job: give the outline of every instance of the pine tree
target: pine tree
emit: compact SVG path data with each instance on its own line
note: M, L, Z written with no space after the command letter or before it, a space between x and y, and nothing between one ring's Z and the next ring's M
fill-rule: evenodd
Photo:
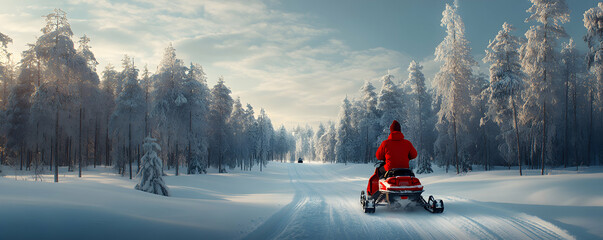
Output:
M169 196L169 190L167 186L162 178L162 160L158 156L156 152L161 150L160 146L156 143L156 139L150 137L146 137L143 146L145 153L141 160L142 164L143 164L141 170L138 175L140 181L135 187L135 189L147 192L165 196Z
M596 80L591 83L587 88L588 102L589 104L587 125L588 139L586 144L587 148L586 164L588 165L598 156L593 156L592 150L598 151L599 157L602 152L601 148L597 148L594 146L600 146L603 141L601 132L603 131L603 44L603 37L601 34L603 30L603 3L599 2L597 7L591 8L584 13L583 22L587 32L584 38L588 48L586 56L587 67L594 76ZM595 128L594 122L596 122L595 111L598 111L599 127Z
M143 140L144 128L140 123L144 122L145 106L144 93L138 82L138 72L130 58L126 55L123 60L123 64L124 68L121 74L124 78L125 85L115 101L115 109L111 116L109 125L113 138L119 140L114 142L114 149L120 149L127 148L127 153L125 157L120 151L114 151L114 157L117 161L117 168L122 175L125 174L125 167L126 159L129 164L130 179L132 176L132 170L133 146L137 146Z
M408 98L407 109L408 113L407 116L409 128L407 139L414 139L417 144L418 156L417 163L418 161L418 173L432 173L431 164L428 157L431 156L430 152L427 142L425 141L431 130L427 126L430 121L431 113L430 102L431 104L431 99L426 90L425 82L425 78L422 72L422 66L413 60L408 67L409 75L408 79L404 83L405 88L409 91L406 95Z
M505 140L503 145L499 147L509 163L512 156L516 155L520 175L522 175L522 167L520 141L518 122L517 118L518 106L518 101L521 95L524 75L521 69L521 65L518 51L521 45L520 39L510 34L513 29L512 25L505 22L495 38L488 46L489 50L486 50L486 57L482 60L486 63L490 63L490 78L488 102L488 111L487 115L498 125L501 131L501 137Z
M555 132L554 127L547 127L548 120L554 118L548 115L552 112L546 108L553 109L558 101L556 92L556 88L558 79L558 57L555 50L556 46L556 39L567 36L564 29L561 24L569 21L569 10L564 0L531 0L532 6L526 11L532 13L525 22L534 21L541 25L531 26L526 33L527 42L522 46L520 50L522 66L526 75L526 86L524 97L525 102L520 119L527 124L530 129L540 131L541 174L544 174L544 168L547 157L546 153L553 148L552 143ZM535 132L533 136L538 136Z
M377 139L382 130L380 123L380 113L377 108L377 95L375 92L375 88L370 81L365 81L364 85L360 88L361 98L359 104L358 117L356 118L358 122L358 135L361 143L360 156L363 160L364 164L374 159L374 154L376 151L378 139ZM324 131L324 125L323 127L323 133Z
M10 83L12 82L10 69L10 54L7 50L8 44L12 43L12 39L6 35L0 32L0 80L2 83L2 90L0 98L0 109L3 109L6 104L8 103L8 99L10 87Z
M171 44L166 48L157 73L153 94L154 101L152 115L158 130L161 141L164 146L164 154L167 158L168 168L172 166L176 168L176 173L179 174L180 157L179 146L185 145L189 142L185 140L188 136L190 111L188 111L189 101L185 95L188 92L183 85L186 78L186 67L184 67L182 61L176 57L176 51Z
M211 89L211 103L209 108L210 120L209 118L210 130L210 136L212 136L212 141L210 145L210 152L212 156L217 162L217 166L220 173L225 172L223 164L227 156L232 134L232 130L226 122L231 114L233 106L233 100L230 95L231 91L224 83L224 79L220 77L216 85Z
M437 97L441 100L440 108L438 114L438 123L437 127L439 134L435 144L440 144L440 149L445 149L453 143L453 151L451 155L448 150L438 157L445 159L447 167L448 165L448 159L454 159L454 163L458 174L461 170L461 167L465 165L464 157L465 148L470 145L470 139L468 135L463 136L469 129L468 123L471 105L469 87L473 78L471 68L477 64L470 53L471 49L468 41L465 37L465 31L464 24L457 12L457 7L447 4L445 9L442 14L441 25L445 27L447 35L444 39L438 46L435 53L437 61L443 62L443 66L441 67L434 80L434 86L436 90Z
M183 90L183 95L187 100L186 104L180 106L180 116L181 122L188 128L181 128L181 136L186 138L184 142L188 145L187 160L187 173L192 174L206 172L207 165L205 165L208 145L207 132L207 128L209 109L208 110L209 100L209 90L206 81L206 76L201 65L197 64L191 63L186 75L182 84Z
M376 142L387 138L389 134L389 126L393 120L397 120L400 124L402 128L402 132L406 132L406 127L407 125L404 108L404 102L402 99L401 92L398 87L393 81L394 76L389 74L382 77L383 84L379 94L378 99L377 108L380 114L380 127L381 133Z
M340 121L337 127L335 153L337 162L343 162L347 164L348 161L352 162L354 155L354 149L358 149L355 145L355 138L356 138L352 124L351 126L352 109L351 105L349 101L346 96L343 102L339 116Z
M576 142L578 133L577 126L578 122L577 121L577 86L584 74L586 69L584 62L584 56L578 52L572 38L569 42L564 44L561 53L561 62L562 64L561 73L564 83L564 117L563 154L563 161L564 167L567 167L570 162L570 152L573 152L574 163L578 166L577 152L579 147ZM571 134L570 132L570 124L574 126ZM573 109L570 109L570 105L572 105ZM573 117L569 115L573 113Z

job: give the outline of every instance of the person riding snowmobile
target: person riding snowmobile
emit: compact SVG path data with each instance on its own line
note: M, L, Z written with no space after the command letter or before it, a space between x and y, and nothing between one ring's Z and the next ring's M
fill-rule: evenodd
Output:
M409 168L409 161L417 157L417 151L410 141L406 140L401 132L400 124L395 119L390 126L390 134L387 140L382 142L376 153L376 158L381 161L385 161L385 164L379 168L379 176L373 175L369 180L369 185L367 188L369 194L374 194L379 192L377 191L371 191L371 181L374 177L381 178L388 171L395 168Z

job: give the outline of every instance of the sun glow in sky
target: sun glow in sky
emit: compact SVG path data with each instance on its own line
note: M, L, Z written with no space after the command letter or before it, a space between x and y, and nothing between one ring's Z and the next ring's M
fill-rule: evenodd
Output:
M34 43L44 24L43 16L58 7L66 11L73 31L75 40L85 34L91 39L90 45L100 64L98 68L99 75L108 63L119 67L124 54L134 58L136 66L141 70L146 64L153 73L165 48L172 42L180 59L201 64L207 74L210 87L216 83L219 76L223 76L234 97L241 97L242 102L252 104L257 112L264 107L276 128L282 124L289 128L302 125L317 126L320 121L336 120L341 103L346 96L355 97L364 81L371 81L379 89L378 79L389 71L399 81L407 78L407 67L411 60L418 60L425 66L424 72L429 82L438 70L439 64L434 62L433 51L445 35L440 25L441 13L448 1L384 0L367 1L329 0L244 0L238 1L206 0L138 0L120 1L98 0L30 0L12 1L0 0L0 31L13 39L8 49L18 59L28 43ZM471 43L472 53L480 64L476 71L487 73L487 66L481 62L488 41L494 37L505 20L516 27L515 35L522 36L532 23L523 22L529 15L525 12L532 4L527 0L507 0L493 1L459 0L459 11L466 25L467 38ZM598 1L590 0L568 0L572 21L564 25L570 37L574 38L579 49L585 50L582 14L589 8L595 7Z

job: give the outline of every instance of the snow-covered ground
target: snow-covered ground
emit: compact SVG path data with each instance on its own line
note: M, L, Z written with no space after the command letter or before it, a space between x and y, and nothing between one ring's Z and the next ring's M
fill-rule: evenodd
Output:
M549 175L539 176L536 170L528 171L528 176L518 177L517 171L500 170L485 172L474 172L460 176L439 170L434 174L418 175L425 187L425 195L433 195L444 200L446 208L444 214L431 214L422 209L391 209L379 206L375 214L363 214L359 202L359 194L374 169L372 165L358 164L271 163L263 171L241 172L234 170L227 174L168 176L164 178L170 188L172 196L164 197L134 190L135 180L115 175L111 169L101 167L85 171L83 179L61 168L60 184L52 183L52 175L44 175L44 182L34 182L30 173L4 168L4 177L0 177L0 239L199 239L451 239L603 239L603 168L597 167L574 170L552 170Z

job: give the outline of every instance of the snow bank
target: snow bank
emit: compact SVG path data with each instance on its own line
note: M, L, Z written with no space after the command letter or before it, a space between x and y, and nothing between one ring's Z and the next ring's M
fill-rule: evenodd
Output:
M20 171L9 171L6 177L0 178L0 234L0 239L183 239L236 239L246 235L283 206L291 201L294 192L290 188L285 165L272 164L262 172L250 172L223 174L168 176L164 178L171 190L171 198L134 190L137 179L132 180L114 174L112 169L104 168L88 169L80 180L75 173L67 173L66 169L61 169L60 183L42 182L34 182L30 176L20 174ZM44 175L45 180L52 181L52 175Z

